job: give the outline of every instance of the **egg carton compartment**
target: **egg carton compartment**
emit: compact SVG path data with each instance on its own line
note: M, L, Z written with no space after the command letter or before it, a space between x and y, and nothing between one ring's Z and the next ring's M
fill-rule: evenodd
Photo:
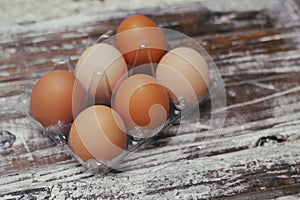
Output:
M112 159L89 159L85 161L73 151L68 142L70 130L73 123L64 123L60 121L54 125L44 126L33 117L30 109L30 101L31 91L27 91L24 95L23 102L27 108L26 113L32 120L32 122L37 124L41 133L53 139L55 143L65 145L69 153L77 159L82 165L96 173L105 173L111 170L115 170L122 171L121 163L130 155L138 152L141 147L154 140L165 130L184 121L189 119L191 113L199 113L193 116L200 124L200 111L201 107L205 102L210 101L210 116L206 116L211 120L206 130L213 130L219 134L221 133L225 118L225 108L226 104L225 91L222 79L217 67L210 56L198 42L184 34L169 29L159 28L165 38L166 44L165 48L160 50L164 51L164 55L168 52L179 47L188 48L194 50L202 56L209 70L209 83L206 93L199 98L197 96L197 101L189 102L183 97L175 95L176 99L169 96L168 100L170 104L168 116L164 123L154 129L149 130L145 130L142 126L126 127L125 133L127 134L126 147L123 151ZM103 105L114 108L113 103L102 99L99 101L93 96L89 96L89 93L95 94L99 83L104 78L108 87L106 88L110 98L114 99L116 91L125 80L132 76L141 74L153 77L156 77L156 73L160 63L160 58L154 58L151 52L153 48L158 48L155 43L154 47L148 40L140 40L137 45L137 49L126 49L122 52L122 58L126 53L130 53L129 58L130 62L126 61L127 71L120 76L114 88L107 82L109 78L108 68L114 61L110 62L108 67L95 67L91 74L89 84L86 89L88 97L86 107L90 107L96 105ZM53 70L64 70L76 75L78 77L76 69L80 62L88 62L87 60L81 61L80 60L76 63L69 58L67 58L55 64ZM121 33L114 35L114 30L100 36L94 46L101 44L116 46L117 38L131 32ZM146 57L147 63L137 61L138 54L143 54L144 59ZM157 31L157 28L145 28L143 33ZM91 56L92 49L82 53ZM191 143L193 142L193 138L191 138ZM198 62L197 60L192 62Z

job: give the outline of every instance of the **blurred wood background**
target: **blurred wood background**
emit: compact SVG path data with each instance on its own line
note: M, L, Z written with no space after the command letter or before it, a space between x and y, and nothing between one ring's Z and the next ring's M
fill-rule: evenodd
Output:
M75 16L39 22L0 26L0 41L0 125L1 129L9 131L17 137L12 147L1 151L0 160L0 198L5 199L167 199L294 199L300 198L300 84L300 32L299 9L293 0L274 0L270 1L248 0L216 0L172 6L166 9L157 8L109 13L105 15L96 14L79 18ZM69 154L68 149L63 145L57 145L50 139L39 133L38 128L25 114L28 107L22 101L37 79L46 72L53 68L54 63L69 56L76 61L84 49L94 43L100 34L116 29L121 20L133 13L145 14L157 22L160 26L181 32L195 39L209 52L219 69L225 85L227 106L225 124L221 135L205 128L191 115L189 120L182 122L180 132L176 132L179 124L167 129L155 140L139 150L139 154L129 157L122 165L127 170L123 172L94 175ZM202 124L209 123L211 101L200 106ZM191 144L188 140L195 135L195 139ZM173 38L175 43L181 38Z

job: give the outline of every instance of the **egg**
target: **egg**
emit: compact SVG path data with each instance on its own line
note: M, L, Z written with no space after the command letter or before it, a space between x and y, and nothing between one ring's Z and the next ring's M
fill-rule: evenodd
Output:
M139 129L140 128L149 134L148 136L151 136L161 130L169 115L170 107L169 101L169 97L166 89L153 77L148 75L142 74L137 74L131 76L121 83L118 88L115 92L113 96L113 108L118 112L125 122L129 130Z
M30 110L32 117L46 127L48 126L57 124L59 121L65 123L63 124L68 124L72 122L74 117L86 106L86 97L84 89L80 83L73 74L67 71L61 70L52 71L41 77L33 88L30 100Z
M111 161L119 155L126 149L127 141L127 136L125 130L125 125L119 114L114 110L107 106L101 105L96 105L87 108L78 115L75 119L71 127L69 136L68 141L69 141L69 145L75 155L76 155L85 162L91 159L102 161Z
M94 104L98 104L111 105L111 97L112 91L116 84L121 77L126 78L127 72L127 66L125 61L120 52L113 46L105 43L101 43L92 46L88 48L83 52L78 61L76 65L75 71L75 75L82 84L89 96L90 100Z
M162 56L165 54L168 47L165 37L162 31L155 22L154 22L149 18L145 16L139 15L134 15L128 17L122 21L117 30L117 34L115 38L115 46L120 50L124 57L130 69L133 67L148 63L158 63Z
M167 88L171 97L174 102L178 102L180 99L184 101L183 103L187 106L196 104L203 96L207 93L210 80L209 77L209 71L208 66L203 56L199 54L196 50L188 47L178 47L171 50L162 58L157 67L156 72L156 77L159 82Z

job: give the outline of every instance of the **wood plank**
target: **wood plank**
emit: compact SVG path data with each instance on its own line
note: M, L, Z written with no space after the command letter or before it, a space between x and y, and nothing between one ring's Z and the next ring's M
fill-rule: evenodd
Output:
M83 50L94 42L101 33L115 29L121 20L130 13L126 12L110 13L104 16L100 15L85 16L81 19L74 17L24 25L20 24L9 27L1 27L0 48L3 53L0 58L0 84L1 98L0 127L15 134L17 139L12 147L1 153L0 160L0 197L7 199L37 199L50 198L55 199L78 198L127 198L142 199L171 198L222 198L226 197L234 199L265 197L269 198L297 194L300 189L300 153L299 148L300 132L300 79L299 18L291 1L277 0L266 3L259 1L218 0L219 6L209 1L198 4L188 4L166 10L157 9L132 11L149 15L162 26L183 32L202 44L216 62L224 79L227 97L226 122L221 135L209 127L211 106L209 101L200 106L201 112L201 125L191 114L189 120L181 123L178 131L179 123L161 133L155 140L127 158L120 167L126 172L102 174L94 176L76 161L65 146L56 144L48 138L41 135L38 126L24 114L26 110L26 104L16 105L24 97L23 90L29 91L36 79L53 67L54 62L69 56L76 61ZM58 24L50 29L52 24Z

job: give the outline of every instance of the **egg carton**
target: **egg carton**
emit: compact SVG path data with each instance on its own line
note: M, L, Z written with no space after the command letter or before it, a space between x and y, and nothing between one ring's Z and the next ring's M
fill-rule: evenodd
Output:
M109 161L97 160L92 159L85 162L83 160L73 153L68 144L68 134L70 130L71 124L64 124L60 121L55 125L44 127L32 117L30 111L27 110L28 117L38 126L41 133L51 138L56 143L66 147L66 152L70 154L74 157L84 166L88 169L96 173L106 173L112 170L117 170L119 171L126 170L121 167L121 163L125 161L129 156L137 152L146 145L150 143L171 127L175 126L180 126L181 121L185 121L190 120L191 113L197 113L192 115L193 118L200 123L200 110L204 103L210 101L210 121L209 125L203 124L206 130L213 130L215 134L221 134L225 118L226 106L225 90L222 78L216 65L213 60L203 47L198 42L184 34L169 29L161 28L167 42L167 51L179 47L187 47L196 50L205 60L209 69L209 76L210 82L207 93L195 103L191 105L187 105L184 98L178 96L176 101L172 101L170 110L169 117L162 127L155 134L147 133L143 128L137 127L133 129L127 130L128 138L126 150L114 159ZM74 73L76 64L71 58L67 58L54 64L53 70L62 69ZM104 44L115 45L116 37L113 30L101 35L96 42L96 44L102 43ZM155 66L151 66L144 72L145 68L140 68L140 70L136 72L138 67L133 68L128 72L129 76L138 73L145 73L154 76L155 74ZM29 108L30 91L27 91L23 101L27 106ZM139 44L139 48L148 50L147 41L141 41ZM98 80L103 74L96 71L94 79ZM191 145L194 138L191 138ZM151 57L149 53L149 57L151 61Z

